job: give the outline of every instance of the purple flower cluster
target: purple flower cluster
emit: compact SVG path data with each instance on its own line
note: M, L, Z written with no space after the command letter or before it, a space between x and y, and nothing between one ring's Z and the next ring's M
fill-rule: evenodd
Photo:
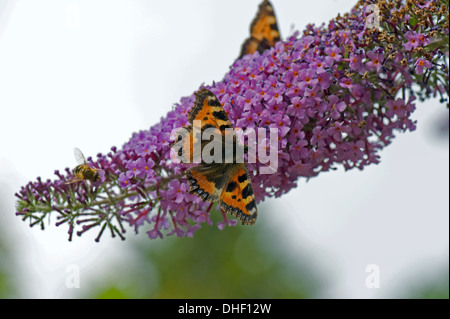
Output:
M351 13L331 21L327 27L309 26L301 37L296 33L284 42L278 42L275 47L260 54L247 55L235 62L223 80L206 87L217 96L234 127L241 128L276 128L278 132L278 169L271 175L259 175L260 162L248 165L257 202L271 196L279 196L296 187L300 177L311 178L340 164L346 169L357 168L362 169L367 165L379 162L378 152L392 141L396 131L415 130L415 124L410 117L415 108L414 101L417 95L422 98L448 91L448 76L445 63L448 58L448 43L438 39L448 34L448 24L444 23L445 14L436 2L410 8L393 2L379 10L386 22L383 30L371 29L365 27L366 9L364 5L356 6ZM66 184L70 171L64 176L57 172L58 181L28 183L18 194L18 213L33 224L42 223L46 214L52 211L58 212L58 225L68 223L70 237L76 226L81 225L78 235L94 227L100 227L99 238L105 228L122 237L124 221L137 230L145 226L150 238L163 237L163 231L168 235L191 236L205 222L212 224L210 217L212 205L189 193L189 186L183 174L186 167L177 161L171 152L172 131L188 124L187 115L194 102L194 94L182 99L168 115L148 130L137 132L119 151L115 148L106 155L99 154L96 161L90 161L90 165L101 171L101 181L92 184L82 183L71 185ZM224 221L218 224L219 228L236 223L224 217ZM419 24L420 16L433 15L423 24ZM429 43L442 44L428 48Z

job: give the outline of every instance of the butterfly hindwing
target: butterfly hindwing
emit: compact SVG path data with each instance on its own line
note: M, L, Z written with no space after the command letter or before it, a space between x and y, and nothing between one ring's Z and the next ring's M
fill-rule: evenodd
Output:
M241 52L239 58L243 57L244 55L253 53L257 50L260 54L271 47L274 47L276 42L280 41L280 34L273 7L268 0L264 0L259 7L258 12L250 27L250 36L244 43L241 48Z
M190 187L190 193L196 194L200 197L205 201L210 202L214 202L218 200L223 189L225 185L229 179L229 175L225 173L227 167L220 164L201 164L191 168L187 172L187 177Z
M240 164L235 170L221 194L220 201L221 208L228 213L229 213L241 220L242 224L247 224L252 225L255 223L257 216L257 209L249 173L245 165L246 164Z

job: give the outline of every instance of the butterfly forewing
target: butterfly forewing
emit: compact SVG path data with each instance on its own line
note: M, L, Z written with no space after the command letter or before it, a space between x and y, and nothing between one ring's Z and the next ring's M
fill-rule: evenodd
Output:
M196 99L193 107L189 113L188 118L189 122L194 125L194 121L200 121L201 125L201 130L204 130L208 128L217 128L221 131L223 131L227 128L233 128L229 120L227 115L217 97L210 91L206 89L200 89L196 94Z

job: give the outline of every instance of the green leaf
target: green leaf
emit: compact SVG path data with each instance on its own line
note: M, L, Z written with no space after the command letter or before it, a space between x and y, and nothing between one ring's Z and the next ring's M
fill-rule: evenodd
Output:
M418 23L418 21L417 17L414 16L410 18L409 21L410 26L413 27Z

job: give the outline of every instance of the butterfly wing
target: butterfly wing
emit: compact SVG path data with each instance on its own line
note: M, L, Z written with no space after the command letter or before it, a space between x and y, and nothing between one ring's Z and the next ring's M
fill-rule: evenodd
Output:
M226 186L223 190L220 197L220 203L221 207L224 211L233 215L241 220L242 224L254 225L257 217L257 209L249 173L245 164L240 164L233 173Z
M190 193L197 195L205 201L210 202L220 201L221 208L225 211L239 218L243 224L248 224L253 225L256 219L257 211L249 173L245 164L236 162L206 163L203 161L197 165L187 170L186 174L190 187ZM192 145L188 146L186 142L182 141L183 137L179 135L177 140L186 147L191 147L199 138L194 132L197 125L202 133L208 128L214 128L219 129L222 135L231 134L224 129L233 128L222 106L215 95L207 89L200 89L196 94L196 98L193 106L188 115L188 119L191 124L183 134L190 140ZM202 140L202 154L204 144ZM233 140L233 148L235 145L235 140ZM225 143L221 147L226 147Z
M186 175L190 186L190 193L197 195L205 201L210 202L214 202L218 200L225 186L229 180L230 176L227 172L230 168L230 165L214 164L201 164L188 170Z
M176 139L171 146L177 154L179 159L184 163L192 163L194 158L194 149L198 144L200 147L201 153L203 153L203 148L209 141L200 139L205 130L211 128L219 130L221 135L230 134L231 132L225 130L228 128L233 128L221 104L215 95L210 91L206 89L202 89L195 93L196 97L194 104L188 115L188 119L191 124L178 130Z
M229 120L227 115L218 99L212 92L208 90L203 88L195 93L196 98L193 106L188 115L188 119L191 124L195 126L194 121L200 121L202 131L208 128L214 127L220 129L220 131L224 131L227 128L233 128Z
M241 52L239 58L243 57L244 55L253 53L257 51L261 53L274 46L276 42L280 41L280 34L273 7L268 0L264 0L259 7L258 12L250 27L250 36L244 43L241 48Z
M227 128L233 128L221 104L215 95L210 91L204 88L195 93L196 98L193 106L188 115L188 119L191 124L190 126L180 129L177 134L177 142L181 148L176 150L179 157L182 160L187 158L186 154L183 149L190 150L189 159L192 164L193 155L195 146L201 138L200 134L208 128L216 128L223 132ZM187 170L186 174L190 187L190 193L198 195L205 201L212 202L218 200L224 186L227 181L227 174L224 173L228 166L223 163L212 163L208 164L202 161L200 164ZM202 153L205 141L200 142Z

